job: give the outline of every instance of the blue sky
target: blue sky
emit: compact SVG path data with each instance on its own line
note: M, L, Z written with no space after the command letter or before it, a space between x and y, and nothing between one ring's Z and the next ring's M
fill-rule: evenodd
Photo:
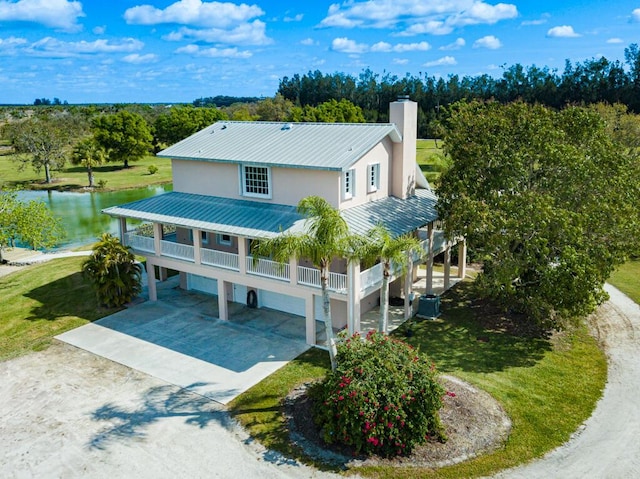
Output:
M503 67L517 63L563 69L566 58L573 62L604 56L610 60L624 60L624 47L640 41L640 0L595 1L591 0L522 1L464 0L383 0L305 1L250 0L246 3L196 0L0 0L0 103L32 103L35 98L59 98L70 103L109 102L190 102L197 98L220 95L243 96L274 96L281 78L318 69L324 73L342 72L358 76L366 67L377 73L441 76L489 74L500 77Z

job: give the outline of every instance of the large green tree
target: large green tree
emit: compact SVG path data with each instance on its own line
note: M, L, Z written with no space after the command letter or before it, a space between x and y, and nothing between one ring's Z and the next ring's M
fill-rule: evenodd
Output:
M637 203L640 193L640 166L634 156L610 135L601 116L592 110L572 107L559 111L518 102L506 105L474 101L459 103L451 108L445 139L445 147L452 160L452 167L440 177L438 210L445 223L446 234L450 237L464 235L483 264L483 270L477 281L480 291L509 309L550 325L560 326L565 319L589 313L607 297L602 286L615 267L623 262L631 251L636 250L640 236L640 221Z
M129 168L129 162L140 160L152 150L152 137L149 127L144 119L140 114L123 110L116 113L99 116L93 120L92 129L96 141L107 153L107 160L111 162L122 162L125 168Z
M21 169L30 164L37 174L44 170L46 183L53 182L52 171L63 169L66 159L67 149L70 143L71 133L67 127L67 122L60 119L48 116L35 116L9 124L7 128L7 135L17 155L17 159Z
M291 257L298 259L305 258L320 270L320 278L323 306L323 319L332 367L335 371L337 353L333 331L330 306L329 285L328 285L330 266L333 259L348 256L351 249L352 237L349 233L347 224L340 214L339 210L335 209L323 198L316 196L311 196L302 199L298 205L298 211L307 219L305 225L305 233L284 233L278 236L254 242L252 246L252 252L255 258L261 256L270 257L281 263L288 263Z
M227 114L214 107L204 107L196 108L190 105L176 106L170 108L168 112L157 117L154 123L155 137L157 145L170 145L174 144L219 120L227 119Z
M27 202L19 200L15 191L0 191L0 261L3 261L2 252L8 246L12 246L18 241L29 245L34 249L53 247L64 237L64 230L61 224L61 220L53 215L51 211L43 202L34 200Z

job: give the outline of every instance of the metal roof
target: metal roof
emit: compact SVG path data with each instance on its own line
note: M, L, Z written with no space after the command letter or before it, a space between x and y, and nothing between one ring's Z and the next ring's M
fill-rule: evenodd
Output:
M346 170L388 135L395 142L401 142L401 135L395 124L345 123L301 123L220 121L206 128L158 153L159 157L188 160L261 164L272 166L337 170Z
M304 219L294 206L176 192L171 192L119 206L107 208L101 211L111 216L130 218L173 225L253 238L260 237L272 237L288 230L298 232L304 229ZM365 234L370 229L378 224L384 224L393 236L410 232L439 218L434 207L438 199L432 191L418 188L415 195L404 200L393 197L389 197L341 211L352 233Z

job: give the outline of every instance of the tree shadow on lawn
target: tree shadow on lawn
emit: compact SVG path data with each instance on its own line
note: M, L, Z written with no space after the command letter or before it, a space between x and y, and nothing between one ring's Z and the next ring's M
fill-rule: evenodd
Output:
M24 295L37 302L26 315L24 319L33 321L42 319L50 321L54 321L69 317L77 317L91 322L121 310L123 308L106 308L99 305L95 293L81 272L76 272L32 289Z
M87 444L87 448L105 450L111 443L118 442L124 439L143 439L147 437L146 430L152 425L162 420L176 418L184 418L185 424L192 425L202 428L206 427L210 422L215 421L227 429L231 429L235 424L226 411L219 405L212 400L176 386L166 384L149 388L141 396L140 404L132 407L118 405L113 403L108 403L95 410L90 417L95 421L103 421L107 424L103 430L92 437ZM194 383L187 388L202 386L202 383Z
M461 371L477 373L488 373L505 370L514 367L532 367L552 348L546 332L528 326L527 319L502 314L487 304L472 300L472 283L460 283L442 296L441 303L442 316L435 320L424 320L415 318L398 329L396 335L403 336L409 327L414 335L405 340L411 344L416 346L432 360L441 372L452 372Z

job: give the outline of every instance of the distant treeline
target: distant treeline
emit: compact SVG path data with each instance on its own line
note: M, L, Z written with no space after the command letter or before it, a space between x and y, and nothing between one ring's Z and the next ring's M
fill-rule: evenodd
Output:
M219 95L214 97L200 98L193 101L193 106L198 107L227 107L237 103L253 103L257 102L261 100L261 98L255 97L241 97L225 96Z
M467 76L450 75L446 78L408 74L402 78L387 73L381 76L367 69L356 77L342 73L326 74L316 71L281 79L277 93L297 105L316 106L332 99L338 100L345 99L362 108L366 122L388 122L388 104L402 95L407 95L419 104L419 135L423 137L434 136L440 109L462 99L492 99L505 104L519 99L529 103L537 103L558 109L570 104L585 105L603 102L611 104L618 103L626 105L630 112L640 113L640 51L637 44L631 44L625 51L625 61L610 61L603 57L573 64L567 60L562 74L545 67L515 65L505 68L501 78L495 78L489 75Z

